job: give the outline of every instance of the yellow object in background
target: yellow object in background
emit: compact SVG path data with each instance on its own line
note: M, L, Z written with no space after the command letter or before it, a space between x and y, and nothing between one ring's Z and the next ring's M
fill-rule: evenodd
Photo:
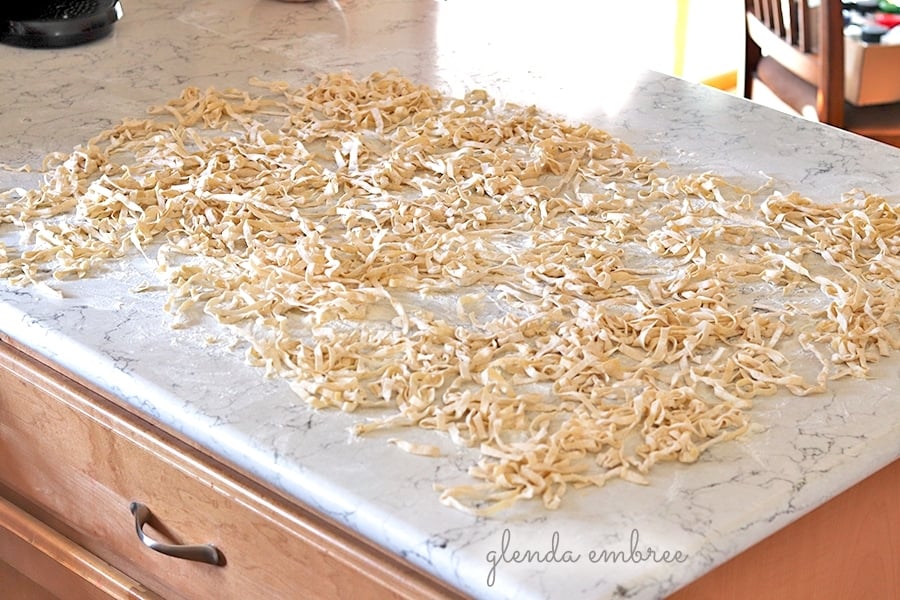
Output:
M675 28L673 74L679 77L683 76L687 41L687 31L689 8L689 0L678 0Z
M730 40L739 38L722 34L727 32L741 21L732 22L730 18L740 19L744 14L709 2L700 1L691 5L690 0L678 0L675 21L672 75L703 83L705 85L726 91L736 91L737 84L740 49L736 44L731 44ZM734 59L719 65L706 63L706 59L713 56L720 60L723 55ZM727 66L732 68L721 71L710 70ZM712 32L718 32L715 36L699 35ZM716 52L712 52L710 44L714 44ZM689 45L693 52L689 53Z
M708 77L700 82L705 85L725 91L735 91L737 86L738 72L736 69L735 70Z

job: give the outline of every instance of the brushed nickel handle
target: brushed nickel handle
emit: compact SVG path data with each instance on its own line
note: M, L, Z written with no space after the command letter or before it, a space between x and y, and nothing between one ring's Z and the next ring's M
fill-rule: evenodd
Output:
M183 545L176 545L159 542L146 535L142 529L151 517L151 510L145 505L138 502L130 502L130 511L134 516L136 533L141 542L149 548L160 553L173 557L216 565L224 564L223 557L219 550L211 544Z

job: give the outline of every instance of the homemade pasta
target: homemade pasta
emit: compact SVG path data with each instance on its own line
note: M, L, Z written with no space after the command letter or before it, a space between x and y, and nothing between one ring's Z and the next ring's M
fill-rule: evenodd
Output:
M15 284L53 286L48 274L58 279L89 276L98 264L138 252L155 263L168 293L167 309L177 315L200 309L247 339L249 363L285 381L309 406L363 412L353 431L359 435L390 428L396 448L421 456L440 456L440 447L402 439L403 427L420 427L478 452L469 482L440 490L442 503L485 516L528 497L557 509L569 487L601 486L614 477L644 485L659 461L694 462L709 447L747 432L754 399L784 390L798 396L823 391L832 378L867 375L869 365L899 348L900 221L897 206L857 190L825 203L764 188L747 191L711 173L680 175L637 155L625 143L588 124L573 124L530 107L499 103L480 90L457 99L388 71L357 79L348 74L326 74L306 87L252 80L258 92L190 88L143 119L128 119L70 152L47 156L42 183L34 189L11 189L0 196L0 221L21 231L20 244L0 247L0 275ZM802 377L805 362L815 363L816 377Z

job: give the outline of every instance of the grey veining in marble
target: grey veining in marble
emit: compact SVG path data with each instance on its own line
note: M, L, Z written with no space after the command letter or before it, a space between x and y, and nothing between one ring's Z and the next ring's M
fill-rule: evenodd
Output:
M872 381L839 381L825 396L772 398L753 411L761 430L737 442L716 446L695 465L664 465L646 488L616 481L601 489L569 494L558 512L527 502L495 519L474 518L440 505L432 485L463 480L470 456L457 449L441 461L404 454L377 435L353 442L346 431L358 416L312 411L299 403L283 383L265 379L228 346L228 336L207 322L173 330L161 290L132 294L130 288L153 278L152 267L138 258L95 278L63 283L63 299L0 283L0 330L233 464L479 598L654 598L679 588L900 456L900 361L896 356L877 365ZM69 149L125 116L140 116L148 105L164 103L186 86L245 87L251 76L304 84L320 71L345 70L361 75L396 67L409 78L432 83L453 94L480 86L500 98L541 107L574 120L588 120L629 142L639 153L668 162L673 172L713 171L741 182L759 183L772 176L776 188L828 201L856 186L898 202L900 151L838 131L791 118L709 89L658 74L628 69L626 42L609 24L585 18L586 3L562 2L523 4L517 11L488 11L482 3L403 0L291 3L268 0L123 0L125 15L109 39L72 49L43 51L0 46L0 164L38 163L47 152ZM599 552L628 551L632 543L670 553L666 560L602 561ZM520 564L496 560L504 543L511 550L557 550L554 561ZM33 182L35 175L0 171L0 188ZM607 60L617 47L623 60Z

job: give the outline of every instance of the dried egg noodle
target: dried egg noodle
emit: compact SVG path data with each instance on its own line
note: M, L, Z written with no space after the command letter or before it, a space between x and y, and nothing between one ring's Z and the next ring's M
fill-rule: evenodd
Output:
M661 461L694 462L708 446L745 433L753 399L784 389L799 395L822 391L831 378L866 375L868 365L898 348L899 211L882 198L854 191L829 204L763 190L743 190L712 174L670 175L603 131L552 117L532 107L497 103L481 90L455 99L390 72L357 80L346 74L327 74L304 88L253 80L260 93L189 89L145 119L126 120L70 153L48 156L39 188L7 190L0 201L0 220L22 230L20 246L0 246L0 275L14 283L47 285L46 272L59 278L87 276L97 264L138 251L157 263L170 292L167 308L177 314L198 308L243 332L250 344L249 362L288 382L314 408L369 409L355 433L410 426L441 432L457 443L480 451L469 483L441 490L442 503L478 514L490 514L524 498L540 497L546 508L558 508L568 487L600 486L613 477L644 484L652 466ZM416 455L438 456L438 448L393 437L388 442Z

